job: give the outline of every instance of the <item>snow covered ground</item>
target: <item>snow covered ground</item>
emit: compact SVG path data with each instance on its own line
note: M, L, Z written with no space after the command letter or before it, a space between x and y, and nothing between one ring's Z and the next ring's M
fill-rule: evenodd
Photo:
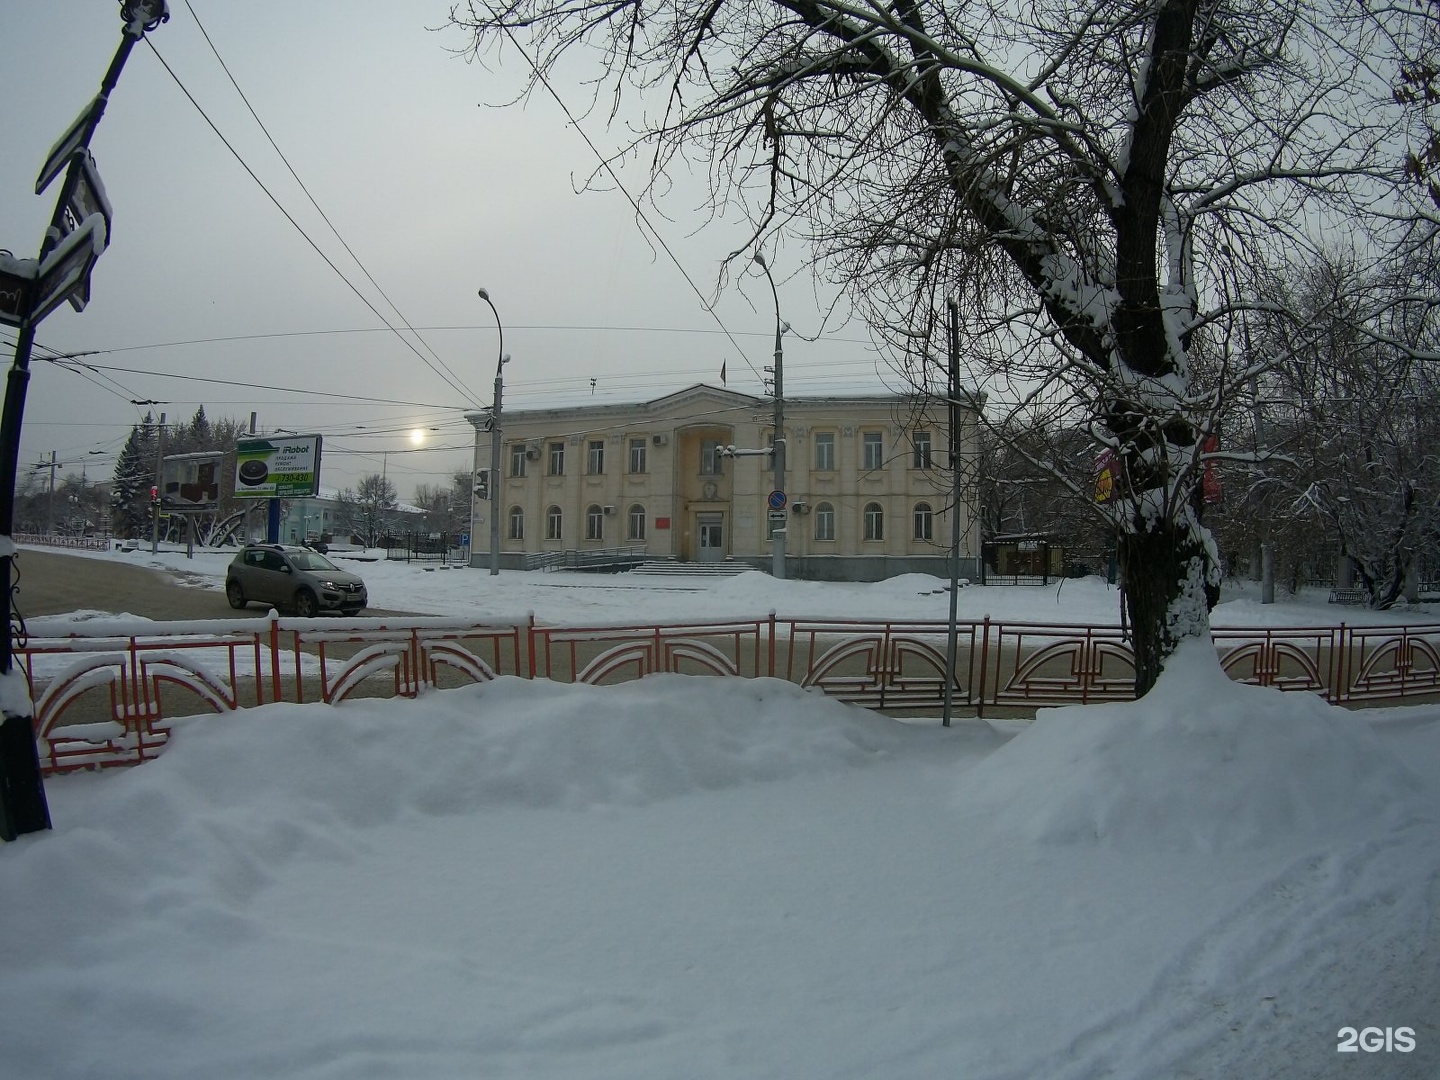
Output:
M609 688L511 680L404 701L274 707L186 723L160 760L135 769L52 778L47 786L56 829L1 847L0 1073L43 1078L343 1077L716 1078L1436 1077L1440 1057L1440 707L1344 711L1316 699L1231 684L1206 646L1185 649L1143 702L1049 710L1020 730L969 720L952 729L890 721L779 681L660 676ZM945 615L934 578L850 587L739 578L679 591L620 580L363 567L378 606L460 615L461 608L532 609L547 622L751 614L755 603L793 614ZM1084 622L1116 598L1096 582L1068 582L1061 590L965 589L961 613ZM1293 621L1312 624L1328 607L1303 601Z
M947 619L949 600L943 579L913 573L877 583L858 584L776 581L767 573L751 572L731 578L665 577L559 572L510 572L492 576L485 569L426 569L424 564L385 561L378 552L333 555L337 564L360 574L366 580L372 607L442 616L523 616L532 611L541 622L561 624L654 622L765 616L772 610L785 617ZM1100 579L1065 580L1047 587L969 587L961 591L958 618L1119 626L1120 592ZM1383 612L1326 604L1326 591L1315 591L1272 605L1260 605L1257 585L1229 582L1211 621L1215 626L1322 626L1344 621L1351 625L1390 625L1407 622L1440 622L1440 604L1424 604L1405 610ZM144 547L137 552L72 553L177 572L197 587L221 591L232 551L198 551L188 560L183 549L152 554Z

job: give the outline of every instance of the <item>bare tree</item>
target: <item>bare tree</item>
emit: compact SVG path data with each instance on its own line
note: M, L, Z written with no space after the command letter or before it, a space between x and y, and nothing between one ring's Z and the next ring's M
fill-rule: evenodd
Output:
M457 534L468 527L470 501L473 481L469 470L462 470L452 475L447 486L419 484L414 491L413 504L426 512L426 519L433 530L448 534Z
M1281 246L1309 246L1312 231L1369 217L1395 224L1384 194L1400 182L1408 133L1393 94L1395 22L1410 16L1392 5L1377 13L1344 0L1098 0L1077 5L1017 0L900 0L884 5L822 0L469 0L451 19L473 31L475 55L489 59L521 46L538 80L585 57L600 64L593 85L619 110L630 90L649 111L637 122L660 190L692 160L709 163L714 213L742 206L750 216L743 249L803 236L825 274L848 289L857 309L915 364L922 365L948 295L964 296L974 356L992 361L986 393L1068 410L1068 423L1088 418L1098 440L1116 456L1118 498L1107 505L1115 529L1137 660L1137 691L1146 692L1181 639L1206 632L1219 581L1214 545L1200 520L1201 447L1217 406L1214 393L1197 394L1189 349L1206 326L1221 245L1236 257Z
M1250 347L1281 359L1256 380L1254 403L1249 410L1255 441L1267 450L1253 468L1268 492L1266 512L1283 525L1290 521L1314 532L1317 524L1341 555L1349 559L1372 606L1384 609L1399 600L1419 562L1440 547L1440 368L1440 310L1412 271L1426 269L1404 262L1395 269L1358 266L1352 258L1328 257L1313 265L1295 268L1274 290L1292 293L1260 320ZM1294 346L1295 323L1278 312L1299 313L1304 326L1318 330Z
M1402 61L1395 88L1396 101L1410 107L1421 115L1419 138L1407 157L1406 168L1408 177L1427 194L1434 208L1440 209L1440 0L1415 0L1414 18L1407 20L1406 33L1396 42Z
M378 546L394 529L398 501L393 484L380 474L371 474L361 478L356 489L346 489L337 496L337 510L341 524L366 547Z

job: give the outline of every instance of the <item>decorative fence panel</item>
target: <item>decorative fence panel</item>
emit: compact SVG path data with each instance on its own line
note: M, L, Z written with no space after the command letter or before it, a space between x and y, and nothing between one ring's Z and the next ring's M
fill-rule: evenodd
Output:
M76 624L33 619L31 637L14 655L29 684L43 768L48 772L139 763L161 752L176 720L202 711L229 712L277 701L340 703L354 696L405 697L508 675L595 684L616 683L659 672L786 680L868 708L918 715L937 715L944 702L949 627L942 621L765 618L656 625L544 626L525 619L296 619L270 618L164 623L106 620ZM1440 624L1357 628L1343 625L1317 628L1220 628L1212 632L1222 668L1238 682L1317 694L1336 704L1433 697L1440 701ZM960 710L983 716L986 709L1031 712L1039 706L1125 700L1133 697L1134 656L1121 629L989 621L958 624L951 702Z

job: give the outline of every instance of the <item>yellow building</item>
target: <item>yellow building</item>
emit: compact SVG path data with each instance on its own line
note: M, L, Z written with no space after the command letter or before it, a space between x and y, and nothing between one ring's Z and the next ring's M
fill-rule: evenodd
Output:
M784 403L786 451L783 511L772 513L776 484L770 447L774 424L773 401L698 384L680 392L643 403L502 412L500 468L493 468L488 413L466 414L476 429L474 469L497 498L472 504L472 565L488 567L491 508L500 513L500 566L513 569L543 564L542 556L573 552L605 562L604 552L701 563L730 561L771 569L773 529L786 529L786 577L826 580L877 580L909 571L946 575L951 534L948 424L944 405L901 396L787 398ZM967 490L961 503L961 574L978 574L979 538L975 508ZM976 460L973 413L962 427L962 462Z

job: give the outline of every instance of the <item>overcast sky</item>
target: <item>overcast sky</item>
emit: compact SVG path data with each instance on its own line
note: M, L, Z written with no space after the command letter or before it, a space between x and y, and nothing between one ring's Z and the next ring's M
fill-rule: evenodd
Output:
M506 407L643 400L701 381L717 384L723 362L731 389L758 394L773 342L774 311L764 278L749 276L723 290L713 318L678 268L643 235L625 198L616 192L574 193L597 159L550 98L505 108L523 82L518 63L488 71L453 54L466 38L445 26L449 0L218 3L214 0L171 0L172 18L134 49L91 146L115 213L111 244L95 268L91 304L80 314L63 305L40 325L23 431L21 472L54 453L66 472L108 478L127 433L148 409L188 420L202 402L210 418L233 417L326 437L322 484L338 488L383 470L404 497L468 464L473 433L462 413L490 403L498 349L494 318L475 293L487 287L505 325ZM0 6L0 248L34 258L60 185L34 196L35 179L52 145L94 94L121 38L116 0L7 1ZM863 329L852 326L819 343L786 338L786 395L881 390L880 364ZM699 186L685 184L655 222L699 289L709 297L725 256L747 240L740 224L698 225ZM820 328L820 305L808 276L786 282L802 261L797 251L771 253L785 319L807 335ZM336 239L247 110L225 68L345 244ZM605 149L623 138L591 117L584 130ZM82 374L42 359L72 352L95 368ZM587 100L579 84L556 88L578 114ZM0 326L0 353L8 367L15 334ZM427 433L425 449L412 450L412 429Z

